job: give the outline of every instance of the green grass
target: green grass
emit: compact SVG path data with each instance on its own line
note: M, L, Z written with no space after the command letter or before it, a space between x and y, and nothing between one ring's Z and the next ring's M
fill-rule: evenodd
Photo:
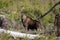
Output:
M35 19L41 15L42 15L52 7L56 2L60 1L60 0L54 0L56 1L50 0L0 0L0 11L1 11L3 15L5 15L10 23L9 24L8 29L13 30L14 29L16 31L20 31L21 27L20 18L21 20L21 11L24 11L28 13L26 13L27 15L28 16L34 19ZM52 12L49 13L51 14L49 14L43 18L42 17L41 21L44 27L45 25L46 29L48 26L48 28L52 28L53 30L53 26L52 26L54 21L55 9L58 13L60 11L59 8L60 6L57 6L57 8L56 6ZM36 40L41 40L39 39L43 40L55 40L55 34L53 35L47 35L49 34L43 36L47 36L43 38L44 37L38 38L34 39ZM2 33L4 34L0 34L0 40L13 40L13 38L8 34L9 35ZM17 40L29 40L26 38L22 39L18 38L14 39ZM14 26L13 24L13 20L15 22L17 26ZM51 23L51 25L50 26L46 24L48 24ZM48 39L46 39L46 38L47 38Z

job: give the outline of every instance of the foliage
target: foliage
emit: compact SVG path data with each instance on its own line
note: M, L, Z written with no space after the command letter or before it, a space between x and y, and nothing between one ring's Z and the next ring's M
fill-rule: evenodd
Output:
M32 19L37 19L37 17L38 17L44 14L45 12L48 11L56 2L60 1L60 0L0 0L0 11L3 15L7 16L10 26L8 26L8 29L11 28L12 29L15 28L15 31L16 29L19 31L20 31L21 28L20 28L21 27L21 23L20 20L21 20L21 11L25 11L25 12L28 12L26 13L27 14L27 16L31 17ZM49 24L51 23L53 25L53 22L54 22L54 15L55 15L55 11L59 12L60 11L60 9L59 9L60 6L57 6L56 8L54 8L54 10L52 12L50 12L51 13L46 16L44 18L41 19L41 22L42 22L43 26L45 26L47 28L47 26L48 26L48 28L50 28L50 26L53 28L53 26L50 25L50 26L48 25ZM2 34L0 34L0 40L12 40L11 36L9 35L6 36L6 34L3 35ZM52 35L50 36L49 35L46 35L48 38L47 40L56 40L54 39L55 37L52 36ZM45 38L40 38L41 40L46 40L46 37ZM26 39L21 39L21 40L29 40L27 38ZM15 24L14 23L16 23L16 25L18 25L18 26L14 26ZM19 40L20 38L18 38L16 40ZM36 40L39 40L38 38ZM13 21L15 22L13 23ZM14 24L14 25L13 25ZM13 26L14 26L14 27Z

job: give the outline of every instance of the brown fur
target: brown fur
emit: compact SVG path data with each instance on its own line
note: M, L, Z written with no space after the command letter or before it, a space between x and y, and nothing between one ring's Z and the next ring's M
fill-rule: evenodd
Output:
M31 30L37 30L37 28L39 28L39 27L42 28L41 26L41 23L38 21L37 20L33 20L33 19L27 16L25 14L22 14L22 16L21 16L21 21L22 21L23 25L25 27L25 29L29 30L30 28ZM25 16L25 17L24 16ZM23 17L24 17L24 18Z

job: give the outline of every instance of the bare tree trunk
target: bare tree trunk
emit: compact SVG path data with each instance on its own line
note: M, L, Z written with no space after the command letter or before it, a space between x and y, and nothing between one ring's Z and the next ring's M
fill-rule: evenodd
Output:
M54 27L55 25L57 30L56 31L57 40L60 40L60 14L58 12L55 16Z

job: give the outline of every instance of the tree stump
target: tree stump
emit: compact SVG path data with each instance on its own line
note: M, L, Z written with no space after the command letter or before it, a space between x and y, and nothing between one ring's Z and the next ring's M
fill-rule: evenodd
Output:
M56 32L57 40L60 40L60 14L58 12L55 16L54 26L56 26Z

